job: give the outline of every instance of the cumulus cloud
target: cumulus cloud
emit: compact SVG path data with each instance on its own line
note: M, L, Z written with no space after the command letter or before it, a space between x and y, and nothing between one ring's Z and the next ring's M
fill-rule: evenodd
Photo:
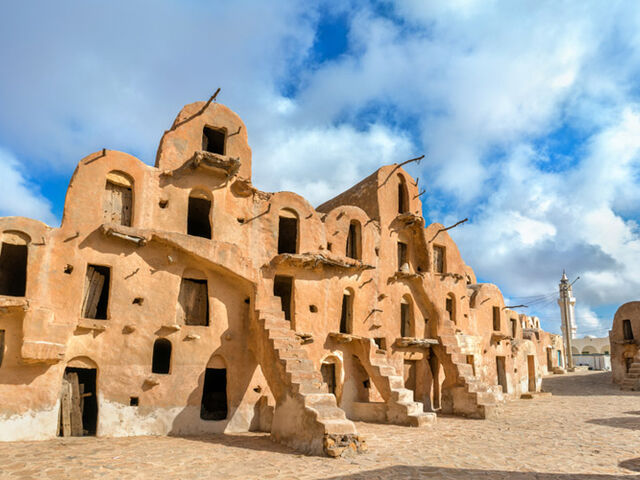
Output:
M51 211L51 203L38 192L38 188L28 179L16 158L9 152L0 148L0 178L2 178L2 189L0 189L0 216L22 216L36 219L56 227L60 223Z
M302 1L212 3L128 2L90 3L67 0L60 2L15 3L0 16L0 56L7 74L0 81L0 143L26 162L35 175L44 163L67 173L87 153L106 147L128 151L151 163L161 134L184 103L206 98L221 85L221 99L244 118L253 150L254 183L265 190L295 190L317 205L383 165L426 153L426 160L409 168L427 189L425 212L431 220L447 224L468 216L471 222L451 231L467 261L482 279L498 284L510 297L544 298L536 306L546 328L559 331L559 314L552 297L563 267L582 278L574 287L586 328L604 330L610 319L602 308L634 298L639 286L634 274L640 269L639 207L640 95L636 84L640 67L640 9L632 3L449 0L384 2L326 0L312 7ZM338 16L344 20L346 49L333 57L318 56L319 24ZM0 165L27 187L21 164L5 159ZM51 211L40 195L30 195L42 219ZM5 215L25 206L8 200L2 203Z

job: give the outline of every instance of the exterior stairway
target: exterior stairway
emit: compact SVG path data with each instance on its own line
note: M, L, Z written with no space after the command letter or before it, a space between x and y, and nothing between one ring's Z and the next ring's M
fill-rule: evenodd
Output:
M367 373L386 402L387 410L387 421L393 424L420 427L435 423L437 414L430 412L424 412L423 404L413 400L413 392L405 388L403 376L398 374L396 369L385 354L377 352L377 346L372 338L354 337L353 341L356 353Z
M336 457L345 454L359 452L366 450L364 442L357 434L354 424L346 418L344 411L337 406L335 395L329 393L320 373L316 369L282 312L279 298L271 296L265 296L256 299L256 309L250 325L251 348L259 363L275 398L276 404L271 432L273 439L304 453Z
M440 344L439 348L451 362L450 368L454 368L455 385L450 388L448 392L443 391L443 412L462 415L473 418L493 418L500 414L501 408L500 402L490 386L473 375L473 367L467 363L466 355L462 354L459 347L453 324L450 320L446 319L438 328L439 332L438 337Z
M634 357L633 362L630 366L629 370L625 376L622 382L621 387L622 390L631 391L640 391L640 354L638 354Z

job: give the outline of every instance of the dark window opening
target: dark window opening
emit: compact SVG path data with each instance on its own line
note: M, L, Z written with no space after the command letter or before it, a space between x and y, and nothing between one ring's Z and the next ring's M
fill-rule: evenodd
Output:
M0 330L0 368L2 365L4 355L5 345L5 330Z
M346 256L357 260L361 259L361 242L360 225L358 222L352 221L349 226L346 247Z
M209 199L190 196L188 204L188 211L187 234L190 235L211 239L211 223L210 219L211 203Z
M202 150L213 153L221 155L225 155L225 138L226 136L224 131L211 128L208 127L204 127L203 132Z
M434 273L445 273L445 248L441 246L433 246L433 255Z
M329 393L334 394L335 396L336 390L336 385L335 364L331 363L322 363L321 367L321 371L323 382L327 385Z
M58 432L59 436L94 436L97 430L98 406L96 392L96 369L76 368L65 368L62 384L60 399L59 427Z
M402 214L408 212L408 193L405 181L403 177L399 175L398 177L399 181L398 186L398 213Z
M494 306L492 310L493 314L493 330L495 331L499 331L501 330L500 319L500 307L498 306Z
M633 332L630 320L623 320L623 335L625 340L633 340L634 338Z
M186 325L209 326L209 309L208 286L207 280L200 280L183 278L181 282L178 303L178 321L182 321Z
M279 219L278 244L278 254L285 253L297 253L297 240L298 222L297 218L284 217L280 216Z
M374 338L374 342L375 342L379 350L386 350L387 347L386 342L386 338L384 337L378 337Z
M132 200L133 194L131 188L107 180L105 190L105 194L103 208L103 215L105 223L113 223L131 227L132 221Z
M517 326L517 320L515 319L511 319L511 327L512 337L516 338Z
M340 333L345 333L349 334L353 333L352 331L353 301L352 294L345 292L343 295L341 313L340 325L339 329Z
M206 368L201 406L200 418L204 420L222 420L226 419L228 414L227 397L227 370L216 368Z
M291 319L293 283L293 278L285 276L275 276L274 281L274 295L280 297L281 301L281 307L286 320L290 321Z
M161 374L169 374L170 372L171 357L172 351L172 345L170 341L166 339L160 338L155 341L153 347L152 369L152 373Z
M93 265L88 265L86 273L84 298L83 305L83 317L93 319L107 319L110 283L110 267Z
M407 263L407 244L402 242L398 242L397 245L397 270L400 271L405 263Z
M411 312L409 303L401 303L400 307L401 319L401 337L411 337Z
M28 250L26 245L18 245L2 243L0 254L0 295L21 297L25 295L26 286L27 262Z
M139 406L139 397L130 397L130 406Z
M445 307L449 320L453 321L454 322L456 321L454 313L454 302L453 298L449 297L447 297Z

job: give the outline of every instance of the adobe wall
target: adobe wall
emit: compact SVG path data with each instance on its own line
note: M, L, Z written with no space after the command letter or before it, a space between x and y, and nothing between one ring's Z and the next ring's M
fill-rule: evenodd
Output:
M387 361L406 376L415 371L415 398L432 411L461 380L441 337L450 330L462 355L473 355L476 376L501 398L514 398L529 389L528 356L535 356L535 389L547 371L547 348L562 349L556 339L532 324L530 318L505 309L501 291L494 285L477 283L472 268L465 264L455 243L439 223L425 226L417 183L398 165L383 167L343 194L315 209L303 198L293 192L261 193L251 185L251 153L244 124L232 111L220 104L199 102L186 106L161 140L155 167L147 166L131 155L109 150L94 153L80 161L67 190L62 226L55 230L31 219L0 218L0 234L9 239L22 234L28 247L27 289L23 298L0 296L0 329L5 331L5 350L0 372L0 440L39 440L57 435L60 386L67 366L97 369L98 436L188 434L270 429L275 390L255 358L249 327L256 319L256 299L273 297L275 275L294 277L291 329L308 336L302 347L318 371L325 360L337 363L336 398L349 417L384 421L383 397L374 385L363 389L364 375L353 346L332 334L339 333L344 291L353 296L352 336L385 339ZM186 325L177 320L176 306L182 277L208 280L209 326ZM131 227L104 222L105 179L115 171L125 175L132 183ZM111 267L108 314L105 320L82 318L87 265ZM201 420L200 409L206 367L227 369L228 418L221 421ZM212 239L187 235L188 197L194 192L211 201ZM285 210L298 219L297 254L278 254L279 217ZM172 346L170 374L151 373L154 340L167 338ZM433 347L399 347L401 302L409 304L411 323L407 337L435 340ZM214 127L226 133L225 154L201 156L204 127ZM360 259L346 258L348 226L355 221L361 226ZM496 357L506 358L507 392L497 386ZM445 251L444 272L434 271L434 246ZM407 265L398 265L398 241L407 244ZM405 211L399 216L398 193L402 184L406 190ZM501 308L501 329L493 331L493 306ZM510 331L509 318L517 319L516 335ZM131 397L139 398L139 406L130 406ZM451 299L452 314L447 313L447 299Z
M613 382L621 384L627 372L627 368L639 352L638 339L640 336L640 301L635 301L626 303L619 307L614 316L612 327L609 333L609 337L611 349L611 366L613 378ZM625 338L623 330L623 320L629 320L631 328L632 338Z

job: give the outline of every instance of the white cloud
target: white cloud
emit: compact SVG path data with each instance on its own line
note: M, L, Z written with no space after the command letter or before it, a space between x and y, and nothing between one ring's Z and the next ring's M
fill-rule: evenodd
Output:
M32 218L42 221L53 226L57 226L59 221L52 212L50 202L39 193L37 186L28 180L21 169L19 163L15 157L7 151L0 148L0 178L2 178L2 189L0 189L0 216L20 216Z

